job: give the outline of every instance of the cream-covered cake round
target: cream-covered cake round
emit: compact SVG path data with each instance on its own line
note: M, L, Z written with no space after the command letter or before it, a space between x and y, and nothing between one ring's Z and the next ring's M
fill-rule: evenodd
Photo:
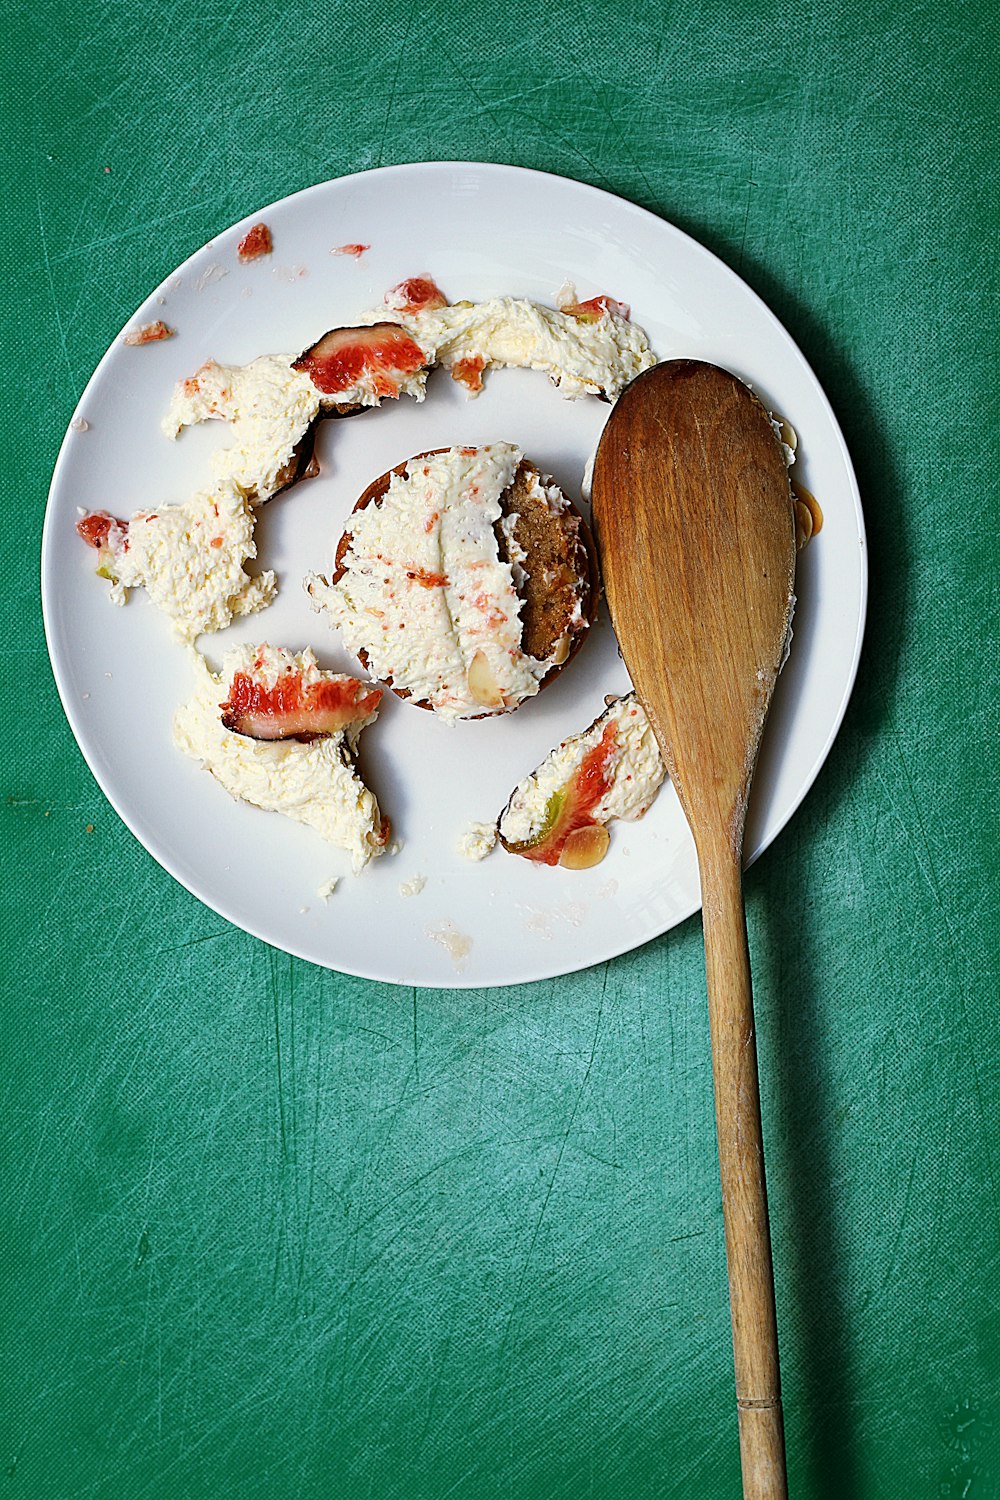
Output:
M460 447L417 456L374 482L361 497L339 545L332 579L312 575L305 581L312 600L339 629L346 646L357 654L374 676L406 698L450 721L510 711L528 698L575 653L596 613L597 587L593 545L582 519L556 485L541 476L515 444L496 443L476 448Z

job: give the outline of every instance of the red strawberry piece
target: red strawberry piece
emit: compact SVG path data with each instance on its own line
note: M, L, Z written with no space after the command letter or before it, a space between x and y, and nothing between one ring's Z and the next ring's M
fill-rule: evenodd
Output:
M384 299L387 305L397 312L414 313L439 309L449 305L448 300L432 278L426 275L408 278L387 292Z
M109 533L113 528L123 534L127 533L128 523L117 519L104 512L88 513L77 521L76 528L81 538L91 546L99 550L107 546Z
M376 397L396 397L399 393L399 377L416 372L428 364L422 349L400 325L393 323L377 323L367 327L341 328L330 330L294 361L293 368L307 373L317 388L325 394L338 394L358 384L369 383Z
M606 295L602 294L583 302L566 305L561 308L562 312L575 317L584 322L595 322L607 315L612 314L626 320L630 318L630 307Z
M237 256L240 262L249 262L271 253L273 249L273 241L269 226L263 222L255 225L250 229L240 242L237 248Z
M478 392L482 390L483 384L482 374L485 367L485 360L480 356L474 356L456 361L451 368L451 376L454 381L464 384L471 392Z
M382 695L380 689L371 688L351 677L333 677L304 684L301 673L292 670L282 673L272 687L243 671L234 675L227 700L220 705L223 725L226 729L253 739L270 741L288 739L307 741L332 735L374 716Z

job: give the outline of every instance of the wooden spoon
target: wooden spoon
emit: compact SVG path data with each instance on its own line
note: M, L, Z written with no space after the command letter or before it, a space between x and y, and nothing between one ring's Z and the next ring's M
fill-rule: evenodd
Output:
M618 399L599 444L593 476L593 517L610 611L625 661L651 722L695 840L700 872L717 1129L731 1306L744 1495L749 1500L783 1500L787 1493L771 1251L767 1209L751 982L742 887L742 852L747 803L766 714L789 634L795 557L793 501L782 447L763 405L738 378L712 365L678 359L657 365L637 378Z

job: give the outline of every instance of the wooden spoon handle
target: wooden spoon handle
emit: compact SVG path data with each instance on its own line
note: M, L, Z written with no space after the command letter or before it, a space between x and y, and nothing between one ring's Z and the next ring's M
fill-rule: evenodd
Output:
M751 978L742 888L741 851L722 839L717 849L700 850L704 935L718 1143L734 1350L744 1500L786 1500L787 1488L772 1261L766 1193Z

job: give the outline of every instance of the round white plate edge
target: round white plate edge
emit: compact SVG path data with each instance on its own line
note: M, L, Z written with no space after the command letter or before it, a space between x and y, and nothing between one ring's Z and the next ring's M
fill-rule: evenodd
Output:
M134 324L171 283L223 235L232 235L278 209L323 192L330 184L424 172L437 173L461 170L484 174L552 180L607 200L617 213L630 212L672 232L713 265L713 269L733 281L782 338L790 342L810 377L838 447L856 514L859 548L859 607L855 634L840 701L830 721L829 730L780 825L753 850L749 863L765 851L793 817L814 784L841 727L857 677L867 614L868 574L866 538L859 486L846 442L825 390L791 335L759 295L735 271L693 236L638 204L596 186L535 169L480 162L440 161L385 166L311 185L244 216L192 251L142 302L107 349L88 380L75 409L80 410L116 353L123 331ZM464 978L460 972L439 975L432 980L398 976L360 968L341 969L290 941L277 942L243 916L237 917L195 878L181 873L172 859L156 848L157 840L138 815L123 804L87 747L88 733L65 677L63 667L54 645L48 600L53 506L46 504L41 551L41 587L44 628L53 675L66 716L84 759L113 809L154 860L195 897L229 923L283 952L328 969L365 980L417 988L480 989L551 980L612 960L654 940L692 916L701 906L697 899L672 917L669 923L636 941L627 934L619 947L576 968L557 960L549 967L533 965L530 975ZM53 469L49 499L57 488L72 430L68 426Z

